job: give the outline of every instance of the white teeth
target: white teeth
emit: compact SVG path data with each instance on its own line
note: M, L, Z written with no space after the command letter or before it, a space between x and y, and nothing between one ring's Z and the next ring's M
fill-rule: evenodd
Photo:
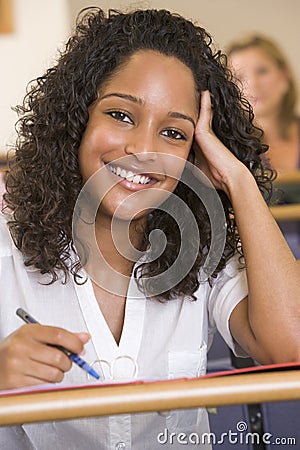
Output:
M139 175L135 175L133 179L133 183L139 183L141 178L141 176Z
M126 179L129 181L133 181L134 175L134 173L130 171L129 171L126 176Z
M138 184L146 184L150 182L151 178L143 175L134 174L132 171L127 171L123 169L118 166L108 165L108 167L112 173L113 173L121 177L126 179L131 182Z

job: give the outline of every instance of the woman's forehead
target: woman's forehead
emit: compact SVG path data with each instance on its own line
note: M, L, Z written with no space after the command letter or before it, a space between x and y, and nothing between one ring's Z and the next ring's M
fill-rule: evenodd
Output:
M149 98L155 99L157 95L161 98L174 98L181 102L186 100L187 103L192 104L197 110L199 96L194 77L190 68L177 58L173 56L168 56L153 50L141 50L131 55L128 59L116 68L107 81L100 90L101 95L102 94L113 89L122 89L124 92L129 89L131 91L140 92Z

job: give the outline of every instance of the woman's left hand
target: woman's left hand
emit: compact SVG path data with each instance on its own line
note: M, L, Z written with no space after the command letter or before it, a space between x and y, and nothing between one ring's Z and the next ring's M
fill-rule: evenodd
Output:
M198 121L196 125L193 148L195 153L195 158L194 163L211 181L215 188L223 190L230 198L230 193L233 183L236 178L242 177L245 171L249 172L245 165L240 162L217 137L212 130L212 120L213 114L210 95L210 91L202 91L201 96L200 113Z

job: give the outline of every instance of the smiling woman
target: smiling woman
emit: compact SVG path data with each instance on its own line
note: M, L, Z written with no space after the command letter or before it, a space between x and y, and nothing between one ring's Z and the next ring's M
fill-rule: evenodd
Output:
M21 106L16 155L7 180L6 209L0 219L0 281L2 288L0 304L0 390L63 380L71 384L91 383L59 348L63 348L80 355L85 345L85 358L105 381L111 379L110 367L118 362L118 378L159 378L194 377L205 373L207 351L217 328L234 352L240 355L248 354L262 363L300 359L299 314L299 269L265 203L272 193L272 171L265 168L261 155L267 148L261 141L261 131L253 125L251 107L241 96L221 53L214 51L211 38L204 29L167 10L140 10L129 13L109 12L107 16L98 7L86 11L56 64L34 82ZM183 433L194 431L201 434L209 432L207 414L200 408L187 411L174 411L167 415L152 413L134 416L126 415L52 424L48 423L0 429L0 447L47 450L52 447L102 449L120 448L153 450L162 447L156 438L163 429ZM22 327L13 312L20 307L29 310L43 325L29 324Z
M89 119L79 149L79 158L80 170L85 183L93 173L105 165L121 179L102 201L97 220L104 216L110 221L119 203L133 192L154 187L171 192L175 189L191 147L199 109L192 71L177 59L148 50L136 52L109 80L101 90L99 97L90 108ZM182 158L181 166L176 175L174 166L172 178L168 173L169 154ZM127 155L124 164L118 169L114 162ZM142 217L143 223L147 217ZM175 104L178 111L173 109Z

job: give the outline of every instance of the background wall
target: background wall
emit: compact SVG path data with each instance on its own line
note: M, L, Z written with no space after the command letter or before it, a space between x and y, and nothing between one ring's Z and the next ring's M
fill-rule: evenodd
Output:
M183 15L196 21L207 29L213 37L217 47L223 49L234 38L245 32L258 31L275 38L286 53L296 77L300 88L300 62L299 53L300 31L299 21L300 15L300 0L294 0L184 0L150 0L146 1L120 0L13 0L15 31L10 34L0 34L0 151L5 151L9 142L13 140L16 114L9 110L11 106L19 103L25 92L25 88L28 81L43 73L57 54L57 49L61 47L74 25L76 16L82 8L93 5L102 7L106 10L112 8L125 10L140 7L165 8ZM298 109L300 114L300 101Z
M7 34L0 34L0 151L5 152L7 146L14 138L14 124L17 118L11 107L20 103L25 93L27 83L41 74L52 62L57 53L57 49L66 39L70 31L70 16L68 0L13 0L13 10L14 32Z

